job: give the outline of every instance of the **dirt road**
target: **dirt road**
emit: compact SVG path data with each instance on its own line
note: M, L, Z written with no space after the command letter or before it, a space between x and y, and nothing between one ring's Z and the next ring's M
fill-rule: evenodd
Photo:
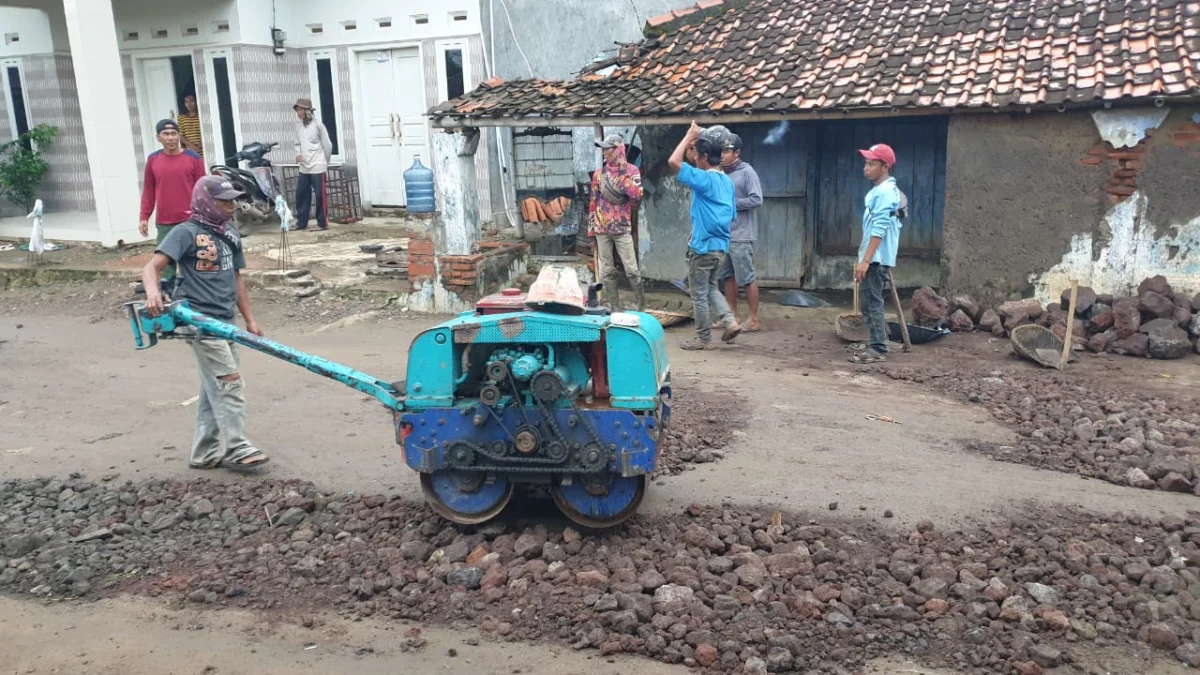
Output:
M807 337L819 331L811 317L797 317L740 339L738 346L700 354L677 350L688 329L669 333L675 393L678 403L720 400L731 408L702 416L695 434L733 435L720 460L656 480L642 509L649 515L677 515L690 504L788 511L800 518L826 516L835 503L839 520L891 528L904 537L923 520L938 530L973 527L1031 507L1178 516L1197 506L1194 495L1142 490L991 459L967 449L978 443L1002 448L1019 440L988 408L847 365L837 345ZM135 353L127 325L116 311L127 290L114 284L0 293L0 477L15 478L84 476L113 482L196 478L186 466L197 388L190 355L180 343ZM485 662L492 672L557 673L684 672L680 666L541 645L493 645L482 653L476 633L424 627L424 649L404 651L403 625L377 619L348 621L320 612L312 626L264 625L269 616L230 610L199 613L132 596L92 604L46 606L0 597L0 632L18 639L0 642L0 661L14 673L71 672L156 673L477 672ZM416 477L401 463L387 413L373 400L282 362L243 351L249 410L248 432L272 455L271 478L307 480L342 496L380 493L420 502ZM403 380L407 345L420 330L438 321L341 305L304 306L260 301L258 319L273 339L391 380ZM1178 395L1197 381L1195 365L1144 365L1130 360L1108 373L1097 363L1078 367L1080 382L1110 377L1157 394ZM1075 664L1089 672L1182 673L1171 659L1111 645L1091 650ZM1003 361L983 338L952 336L938 351L895 356L896 364L936 370L939 359L992 363L1010 373L1024 366ZM898 660L870 662L864 673L945 673ZM257 480L218 472L203 476L237 486Z
M890 509L902 526L928 518L941 526L994 515L1027 499L1107 510L1132 510L1155 514L1192 507L1195 498L1160 492L1142 492L1015 464L1001 463L963 452L968 441L1012 442L1012 433L994 422L981 407L964 405L885 378L851 371L824 355L825 369L796 370L770 354L757 353L757 344L775 340L769 332L743 337L741 346L698 355L672 348L671 359L677 399L714 391L733 392L749 416L722 461L659 482L648 494L646 508L653 512L673 512L692 502L754 505L818 511L835 501L865 518L879 519ZM0 467L6 476L37 476L80 472L94 476L118 473L122 479L195 476L186 464L198 390L190 354L182 343L165 343L145 352L135 352L127 324L112 316L93 323L89 314L22 313L18 310L0 322L0 339L8 339L0 405ZM416 477L400 460L388 413L372 399L278 360L242 351L248 402L248 433L273 455L272 476L314 479L342 491L385 491L420 500ZM286 306L265 305L263 322L271 338L392 381L405 378L407 344L435 318L378 318L329 330L330 316L303 323L285 316ZM673 347L688 335L679 329L668 334ZM899 425L867 419L872 414L898 420Z

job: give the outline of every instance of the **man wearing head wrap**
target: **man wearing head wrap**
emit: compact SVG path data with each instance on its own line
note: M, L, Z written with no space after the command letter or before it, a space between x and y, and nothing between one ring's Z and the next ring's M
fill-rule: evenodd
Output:
M605 294L612 298L611 307L617 312L623 308L619 298L617 269L615 263L618 255L634 293L637 310L645 310L644 289L639 270L631 231L632 215L638 207L643 195L639 168L626 161L626 149L622 136L613 133L595 145L602 149L603 167L594 173L591 185L591 199L589 207L589 229L596 239L596 259L599 264Z
M263 335L253 316L241 271L246 265L239 234L229 223L235 208L235 201L242 193L226 180L217 176L206 176L196 183L191 204L191 219L174 227L157 249L152 259L143 270L143 283L147 293L146 310L149 315L157 316L163 312L164 298L159 289L159 274L171 264L178 264L181 277L177 297L188 302L191 309L218 320L235 323L235 308L243 315L248 333ZM227 468L236 470L260 467L269 459L247 439L244 428L245 410L244 386L235 345L225 340L194 336L189 340L201 382L197 423L192 448L190 466L197 469Z

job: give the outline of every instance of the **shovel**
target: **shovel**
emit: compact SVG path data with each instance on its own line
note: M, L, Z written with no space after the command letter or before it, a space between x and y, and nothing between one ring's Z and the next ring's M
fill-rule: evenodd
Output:
M835 330L838 337L844 341L853 342L867 342L869 338L868 331L860 311L859 296L859 281L855 279L853 287L853 294L854 312L837 316L835 320Z
M906 320L901 304L897 288L895 284L891 269L888 270L889 280L889 284L892 296L900 321L901 332L903 340L903 351L907 353L912 350L912 344Z

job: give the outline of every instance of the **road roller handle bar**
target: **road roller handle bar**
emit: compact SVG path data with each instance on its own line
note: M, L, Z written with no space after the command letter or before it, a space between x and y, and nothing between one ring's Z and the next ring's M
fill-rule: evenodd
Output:
M186 339L195 336L176 334L177 326L191 326L200 335L223 339L302 367L311 372L334 380L375 398L388 408L399 411L404 410L403 396L394 385L341 364L335 363L321 357L299 351L284 345L239 329L234 325L212 318L188 308L186 300L167 303L161 316L153 317L146 314L144 302L125 302L125 311L130 321L137 350L154 347L160 339Z

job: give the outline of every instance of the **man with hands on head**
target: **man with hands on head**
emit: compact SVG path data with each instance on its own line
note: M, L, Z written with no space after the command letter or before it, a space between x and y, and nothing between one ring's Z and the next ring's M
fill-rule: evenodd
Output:
M712 350L710 306L717 312L724 330L721 340L731 343L742 330L718 286L720 272L730 245L731 225L736 216L735 188L731 179L721 169L721 149L718 143L700 136L703 131L694 121L668 160L669 169L677 175L678 181L692 189L691 217L691 235L688 244L689 287L693 302L697 339L685 341L680 347L686 350Z

